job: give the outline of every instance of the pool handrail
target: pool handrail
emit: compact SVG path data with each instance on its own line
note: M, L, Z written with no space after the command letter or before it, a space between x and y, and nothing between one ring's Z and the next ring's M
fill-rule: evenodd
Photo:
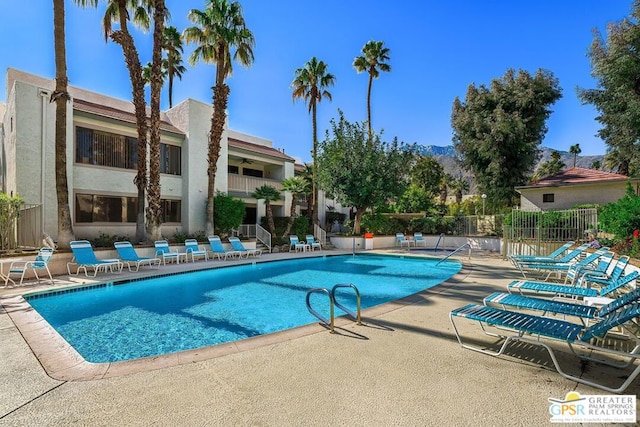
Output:
M453 255L462 250L463 248L468 247L469 251L469 259L471 256L471 248L472 250L470 243L467 242L456 249L442 259L437 262L436 265L437 266L441 263L449 258Z

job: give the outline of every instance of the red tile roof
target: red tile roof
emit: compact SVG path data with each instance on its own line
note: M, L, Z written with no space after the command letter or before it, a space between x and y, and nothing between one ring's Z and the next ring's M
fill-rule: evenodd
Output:
M228 143L229 147L246 150L255 153L259 153L265 155L282 159L288 161L295 162L295 159L287 155L283 152L277 149L270 147L262 145L250 143L245 141L238 140L233 138L228 138Z
M565 185L586 184L617 181L626 181L632 178L624 175L591 169L575 167L564 170L556 174L545 177L538 181L526 186L516 187L517 188L551 187Z
M97 115L136 124L136 118L134 113L94 103L80 99L74 97L73 102L73 109ZM182 131L174 126L166 120L161 120L160 129L177 134L184 135Z

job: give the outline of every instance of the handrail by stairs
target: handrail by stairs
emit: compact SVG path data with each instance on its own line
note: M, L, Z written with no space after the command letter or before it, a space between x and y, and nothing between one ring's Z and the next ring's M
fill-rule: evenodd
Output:
M444 251L444 240L445 234L443 233L441 233L438 238L438 239L434 248L434 251L437 251L438 249L438 247L441 241L443 242L443 248L442 248Z
M256 224L256 239L261 242L267 247L269 252L271 253L272 249L272 235L265 229L258 224Z
M306 305L309 312L324 324L329 327L331 333L335 333L335 308L336 306L342 310L355 321L358 325L362 325L361 320L361 299L360 292L354 284L349 283L347 284L336 284L330 292L327 288L314 288L307 291L306 298ZM330 317L328 318L317 312L311 305L310 297L315 293L325 294L329 296L330 308ZM349 288L353 289L356 295L356 312L351 311L350 309L339 303L336 299L336 291L341 288Z

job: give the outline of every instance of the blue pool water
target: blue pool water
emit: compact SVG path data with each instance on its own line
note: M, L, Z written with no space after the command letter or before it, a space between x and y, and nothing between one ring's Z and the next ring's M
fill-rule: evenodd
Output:
M352 283L359 289L363 309L407 296L441 283L459 271L462 266L457 262L444 262L435 268L435 260L392 256L360 255L306 258L214 269L130 282L117 286L109 285L62 293L27 295L26 299L87 361L96 363L126 360L204 347L301 326L319 321L306 309L305 299L308 289L321 287L331 289L336 283ZM311 302L314 309L327 317L329 312L328 296L313 293ZM356 304L353 290L346 289L338 294L338 301L355 311ZM336 308L336 316L344 314Z

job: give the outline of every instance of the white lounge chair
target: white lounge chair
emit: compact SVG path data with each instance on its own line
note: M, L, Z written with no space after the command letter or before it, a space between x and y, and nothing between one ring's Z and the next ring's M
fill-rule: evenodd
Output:
M72 265L78 266L75 274L79 274L79 270L84 270L86 276L89 277L88 270L93 269L93 277L96 277L98 272L101 270L106 273L108 268L112 272L121 272L124 264L119 259L98 259L95 254L92 246L90 242L85 240L80 241L73 241L69 243L74 256L72 261L66 264L69 275L72 275L70 267Z
M174 260L178 265L182 258L186 263L187 259L187 253L185 252L172 251L169 246L168 242L165 240L154 241L154 245L156 250L156 256L161 257L163 263L165 266L168 259L169 261Z
M185 245L185 251L187 255L187 261L190 255L192 262L195 262L196 258L197 257L203 258L208 261L208 254L206 249L201 249L198 245L197 239L186 239L184 243Z
M310 246L310 248L312 251L316 249L321 250L322 250L321 243L318 241L316 241L314 236L312 235L306 235L306 244Z
M144 265L148 265L151 267L161 265L162 260L159 258L140 257L131 243L127 241L122 241L120 242L115 242L114 245L120 259L128 268L129 271L133 271L131 265L135 266L135 272L139 271L140 266Z
M425 240L421 232L415 232L414 234L414 238L413 243L414 241L414 246L423 246L425 249L427 246L426 238Z
M214 255L220 260L224 257L225 261L230 255L232 259L236 256L240 257L241 253L238 251L225 249L223 245L219 236L215 235L213 236L209 236L208 238L210 246L210 252Z
M240 252L240 254L246 254L247 259L251 255L256 256L260 256L263 252L259 249L249 249L244 247L244 246L238 237L229 237L229 241L233 249L234 250Z

